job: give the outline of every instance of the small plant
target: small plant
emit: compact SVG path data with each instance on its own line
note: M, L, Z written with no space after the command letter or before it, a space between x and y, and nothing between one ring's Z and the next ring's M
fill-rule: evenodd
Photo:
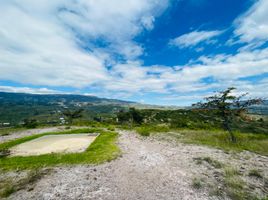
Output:
M192 181L192 187L196 189L201 189L203 187L203 183L201 179L199 178L194 178Z
M16 191L15 187L13 185L9 184L5 185L5 186L0 192L0 197L1 197L5 198L9 196Z
M249 194L246 192L245 187L246 184L245 183L239 176L239 172L235 169L231 168L225 168L224 183L226 188L226 192L228 196L232 199L237 200L241 200L248 199Z
M6 157L10 155L10 151L6 149L2 149L4 150L0 150L0 158L2 158Z
M203 157L197 157L199 158L195 158L193 159L197 162L196 163L200 165L204 161L206 162L215 168L222 168L223 166L224 165L220 162L209 157L205 157L201 158Z
M149 135L150 137L150 129L145 127L140 127L136 129L138 133L142 136L148 137Z
M44 174L48 172L49 171L31 170L27 175L25 178L20 179L20 180L15 182L10 180L5 183L2 186L2 190L0 190L0 197L4 197L5 198L9 196L13 193L26 188L29 185L33 184L40 179L41 179Z
M38 125L38 121L35 119L24 119L24 122L23 126L30 129L32 128L36 128Z
M263 177L259 170L255 169L251 169L253 170L250 170L248 175L252 177L260 178L264 178Z
M110 126L107 127L107 130L111 131L115 131L115 127L110 125Z

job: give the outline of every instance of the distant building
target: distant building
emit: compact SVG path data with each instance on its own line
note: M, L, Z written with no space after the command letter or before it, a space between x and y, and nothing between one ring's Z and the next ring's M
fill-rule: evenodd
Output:
M5 123L0 123L0 126L10 126L10 123L8 122L3 122Z

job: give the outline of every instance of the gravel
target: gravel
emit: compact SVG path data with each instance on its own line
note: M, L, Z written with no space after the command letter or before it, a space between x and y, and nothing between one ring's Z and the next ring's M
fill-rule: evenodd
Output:
M52 172L38 181L33 189L29 191L25 190L21 190L11 195L8 199L24 200L37 199L42 200L81 199L93 200L97 199L110 200L134 200L138 199L155 200L157 199L170 200L176 199L181 200L197 200L229 199L226 197L210 196L210 190L214 187L222 187L216 185L221 179L223 169L217 169L207 163L197 164L195 158L202 157L209 157L223 163L234 166L245 171L242 173L247 174L250 169L255 168L263 171L265 176L267 176L268 158L264 156L260 156L249 152L245 152L237 154L227 153L220 150L194 145L189 145L173 142L162 141L156 138L144 138L132 132L124 131L120 131L120 135L118 144L122 150L122 156L111 162L96 166L90 166L86 165L59 167L54 168ZM200 178L206 186L210 185L212 187L202 187L196 190L192 185L193 179ZM248 181L253 181L249 178L244 179ZM263 184L258 182L256 184Z

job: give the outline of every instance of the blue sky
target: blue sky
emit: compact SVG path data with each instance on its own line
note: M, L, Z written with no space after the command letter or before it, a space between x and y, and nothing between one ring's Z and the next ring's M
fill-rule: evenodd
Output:
M0 0L0 91L13 92L42 93L70 93L81 94L135 101L145 103L167 105L189 105L213 93L231 86L237 87L237 93L249 92L250 96L268 98L268 1L264 0L153 0L131 0L127 1L117 0L83 0L79 1L71 0L38 1L34 0Z

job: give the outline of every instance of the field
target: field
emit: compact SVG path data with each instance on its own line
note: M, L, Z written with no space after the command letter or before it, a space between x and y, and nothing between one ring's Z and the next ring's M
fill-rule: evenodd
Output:
M88 164L97 164L114 159L120 154L120 150L118 148L115 143L117 136L116 132L105 131L98 129L76 129L76 130L60 132L47 133L41 134L25 137L0 144L0 151L6 151L14 146L46 135L67 134L92 133L101 133L98 137L89 147L86 151L82 153L60 154L49 154L37 156L19 157L4 157L0 158L0 168L5 170L18 169L24 169L45 167L54 165L67 164L77 164L81 163Z

